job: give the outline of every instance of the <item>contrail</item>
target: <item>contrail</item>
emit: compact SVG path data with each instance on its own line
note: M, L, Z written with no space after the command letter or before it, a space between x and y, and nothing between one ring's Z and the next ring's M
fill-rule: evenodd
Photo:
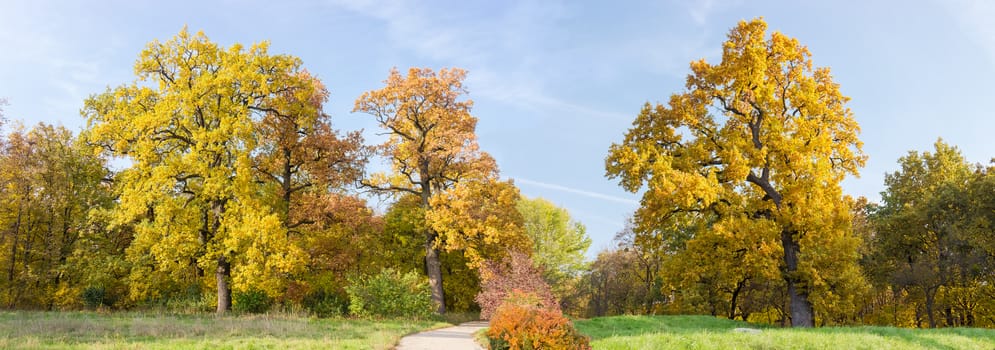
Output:
M517 182L523 184L554 190L572 193L594 198L617 202L631 205L638 206L640 202L630 199L594 192L552 184L521 178L513 178Z

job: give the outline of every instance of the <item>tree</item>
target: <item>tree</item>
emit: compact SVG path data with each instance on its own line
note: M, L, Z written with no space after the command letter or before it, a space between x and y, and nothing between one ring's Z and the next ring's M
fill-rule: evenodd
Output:
M356 270L358 260L374 231L382 231L382 225L362 199L348 193L345 188L360 181L370 149L364 146L360 132L356 131L342 135L331 127L331 118L321 110L328 98L328 91L322 83L306 71L297 72L302 83L312 85L309 97L291 89L280 94L281 105L269 108L257 124L258 149L253 159L253 166L261 180L273 187L267 193L273 196L267 203L276 203L275 208L292 243L307 254L306 267L311 276L294 275L292 283L302 283L296 287L312 294L329 294L333 290L341 292L347 270ZM279 294L279 287L287 282L279 274L280 270L272 268L256 272L274 282L267 292ZM325 285L317 280L333 283ZM269 254L279 254L283 252L273 251Z
M635 262L632 274L636 276L642 285L640 288L644 305L643 313L650 314L656 312L654 304L663 301L661 268L663 264L671 254L668 245L658 239L661 235L636 233L631 217L626 220L624 228L616 234L614 240L617 244L618 249L629 254ZM599 259L603 258L599 254Z
M878 254L895 287L910 290L922 299L929 327L934 328L938 324L936 315L938 299L942 292L970 286L972 281L985 274L986 252L981 249L981 238L991 233L975 230L984 226L971 225L975 216L970 205L974 196L969 188L975 176L971 166L956 148L939 140L934 144L935 152L913 152L899 159L901 170L885 175L886 190L882 194L883 205L877 214ZM949 325L953 325L951 311L947 312Z
M514 292L530 294L536 296L542 307L546 309L560 311L560 307L548 283L544 280L542 268L538 267L533 261L528 254L517 251L513 251L499 261L486 261L481 269L481 273L483 281L481 291L475 298L481 308L481 318L490 319L501 304Z
M638 313L643 307L644 300L640 294L643 290L638 276L639 270L637 261L638 257L635 251L620 249L612 249L600 252L591 267L590 273L584 276L584 283L590 294L588 304L588 315L595 317L633 313Z
M781 276L787 283L792 326L814 326L813 295L828 293L856 267L857 239L848 233L850 218L839 184L847 174L855 175L865 160L858 137L858 126L828 68L813 68L810 52L796 40L775 31L768 39L764 20L744 21L731 30L723 47L722 61L714 66L702 60L692 62L685 92L672 95L667 105L647 103L620 144L613 144L606 160L607 177L620 180L621 187L634 193L646 187L635 220L639 230L669 232L676 226L696 227L705 230L724 222L727 227L744 220L769 222L780 237L755 237L754 242L778 242L782 251Z
M72 255L80 246L81 232L86 230L91 211L106 208L111 203L103 180L107 174L103 158L97 157L66 128L39 124L27 130L20 126L15 127L0 153L0 182L5 190L0 195L0 226L4 229L0 240L0 259L5 273L0 281L4 287L0 299L9 307L27 307L51 309L56 306L70 305L78 299L71 293L76 291L70 283L78 278Z
M89 98L84 109L92 141L111 154L131 160L132 166L114 177L120 184L120 202L114 216L117 223L135 222L135 238L128 250L136 276L152 271L168 274L175 280L196 279L204 276L206 270L214 269L218 313L230 311L232 287L244 288L266 277L267 271L290 273L303 266L304 253L289 240L284 219L264 194L270 189L260 178L257 155L262 152L259 121L267 115L291 115L302 129L312 130L312 124L319 116L313 98L323 96L314 80L302 72L300 59L290 56L268 54L266 42L256 44L247 50L238 44L223 48L212 42L202 33L191 35L185 28L173 39L164 43L155 41L146 46L135 66L137 81ZM133 297L141 298L150 291L139 284L132 284Z
M558 207L545 199L539 198L532 199L522 198L517 203L517 209L523 219L523 226L526 234L532 242L532 257L536 264L542 267L543 276L553 289L554 293L562 303L577 303L569 297L575 293L577 279L588 266L585 255L592 241L586 236L586 229L584 225L572 220L566 209ZM570 305L560 305L565 307Z
M462 83L466 73L460 69L442 69L437 74L429 69L411 68L405 77L395 69L391 71L384 88L363 93L356 101L354 110L372 115L389 136L387 141L378 147L378 154L389 159L393 170L388 173L377 173L362 182L364 186L380 193L409 193L420 197L420 204L426 215L433 209L432 197L445 193L461 181L495 179L497 171L494 160L486 153L479 150L475 135L476 119L470 113L473 101L459 99L466 92ZM433 301L438 304L438 311L443 314L446 310L442 281L442 270L439 256L440 236L431 222L427 222L424 233L425 267L432 290Z

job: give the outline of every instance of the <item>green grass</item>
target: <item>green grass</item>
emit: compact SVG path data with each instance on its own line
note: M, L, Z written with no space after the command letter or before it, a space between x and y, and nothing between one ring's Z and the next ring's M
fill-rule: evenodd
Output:
M447 323L436 321L389 320L363 320L338 318L324 319L279 315L233 316L218 317L211 315L176 315L132 313L56 312L0 312L0 349L278 349L282 350L323 348L340 349L386 349L394 346L402 336L427 329L449 326Z
M597 349L874 349L995 349L995 330L967 328L956 328L921 330L886 327L830 327L807 329L774 328L706 316L617 316L574 321L579 331L592 337L592 348ZM734 328L762 328L759 334L735 332Z

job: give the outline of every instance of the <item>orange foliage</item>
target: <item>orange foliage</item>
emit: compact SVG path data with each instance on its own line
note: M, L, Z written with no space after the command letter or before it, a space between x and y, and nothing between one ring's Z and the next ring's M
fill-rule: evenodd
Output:
M512 350L525 349L562 349L567 350L590 349L589 338L578 333L567 318L563 316L561 310L540 307L541 303L539 298L533 294L522 293L516 290L497 309L491 320L491 325L487 332L487 336L490 340L491 349L508 349Z

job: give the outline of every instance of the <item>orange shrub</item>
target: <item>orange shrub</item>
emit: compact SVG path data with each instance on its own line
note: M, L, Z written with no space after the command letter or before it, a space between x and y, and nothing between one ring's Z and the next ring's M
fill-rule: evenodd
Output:
M534 349L565 350L591 349L588 338L578 333L567 318L563 316L561 311L557 309L541 308L540 298L533 294L525 294L516 290L495 310L487 335L492 350L530 350Z

